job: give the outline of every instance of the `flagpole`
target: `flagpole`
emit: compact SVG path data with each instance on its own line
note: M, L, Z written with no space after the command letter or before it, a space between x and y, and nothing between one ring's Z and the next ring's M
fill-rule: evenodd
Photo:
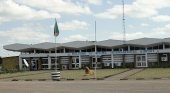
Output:
M55 71L57 71L57 46L56 39L56 35L55 37Z
M59 81L61 76L60 77L60 72L57 71L57 44L56 39L59 34L59 31L56 19L55 20L54 32L55 42L55 47L54 45L55 49L55 58L54 56L55 60L55 62L54 66L55 64L54 69L55 71L51 73L52 77L52 80L56 80Z
M96 40L96 19L95 22L95 78L96 80L97 71L96 73L97 63L97 53Z

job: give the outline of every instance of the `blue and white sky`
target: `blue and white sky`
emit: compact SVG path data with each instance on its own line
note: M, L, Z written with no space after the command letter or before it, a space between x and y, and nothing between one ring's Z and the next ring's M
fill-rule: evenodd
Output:
M54 42L53 30L56 17L59 26L60 34L57 38L57 42L63 43L66 42L78 40L94 40L94 22L96 19L97 25L97 41L105 40L110 39L116 39L123 40L122 17L122 0L0 0L0 56L4 57L9 56L18 55L19 53L14 52L10 52L3 49L3 45L15 43L33 44L37 43L46 42ZM127 40L140 38L144 37L159 38L165 38L170 37L170 0L124 0L125 4L126 31L126 36Z

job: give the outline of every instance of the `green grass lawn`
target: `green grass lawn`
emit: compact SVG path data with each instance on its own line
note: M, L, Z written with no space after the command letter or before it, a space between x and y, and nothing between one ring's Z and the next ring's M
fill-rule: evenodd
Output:
M11 73L6 73L0 74L0 79L6 78L17 77L25 76L29 75L40 74L49 73L51 71L25 71L21 72Z
M166 78L170 77L170 68L148 68L143 71L129 77L127 78Z
M24 72L20 72L8 74L1 74L0 77L1 78L14 77L9 79L51 79L51 72L53 71L48 70L50 71L34 71ZM94 78L94 75L86 76L83 75L85 74L84 70L64 70L59 72L61 72L61 78L65 78L68 79L68 78L73 79L77 79L90 78ZM97 78L102 78L109 75L113 75L127 70L129 69L97 69Z
M67 71L61 71L61 77L64 78L72 78L76 79L87 78L94 78L94 75L86 76L83 75L85 74L84 70L69 70ZM112 75L125 71L129 69L97 69L97 70L96 74L97 72L96 77L98 78L102 78L106 76Z

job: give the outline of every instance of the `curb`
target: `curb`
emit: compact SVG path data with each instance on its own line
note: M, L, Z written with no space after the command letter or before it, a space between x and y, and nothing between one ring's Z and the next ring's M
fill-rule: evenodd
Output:
M97 80L104 80L104 78L97 78Z
M91 80L87 78L82 78L84 79L80 79L83 80Z
M71 79L65 79L68 81L72 81L76 79L73 79L69 78Z
M17 79L13 79L10 81L20 81Z
M38 81L46 81L46 79L38 79Z
M12 79L9 81L15 81L13 82L18 81L68 81L81 80L83 81L88 80L105 80L105 78L95 78L97 79L93 78L88 79L90 78L77 79L69 78L67 79L56 80L46 79L21 79L23 80L19 79ZM159 78L155 77L156 78L133 78L135 79L124 78L118 79L121 80L123 81L124 80L170 80L170 77L163 78Z
M145 78L136 78L136 80L145 80Z
M23 81L34 81L31 79L26 79Z
M153 78L151 79L156 80L162 79L164 78Z
M122 80L128 80L128 78L121 78L123 79L119 79Z

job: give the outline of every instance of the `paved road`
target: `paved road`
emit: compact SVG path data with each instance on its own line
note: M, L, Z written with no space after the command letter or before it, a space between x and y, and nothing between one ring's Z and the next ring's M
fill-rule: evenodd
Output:
M118 80L108 81L102 80L104 81L97 81L93 80L93 81L54 81L56 82L50 81L0 81L0 93L170 93L170 80L128 80L122 81Z

